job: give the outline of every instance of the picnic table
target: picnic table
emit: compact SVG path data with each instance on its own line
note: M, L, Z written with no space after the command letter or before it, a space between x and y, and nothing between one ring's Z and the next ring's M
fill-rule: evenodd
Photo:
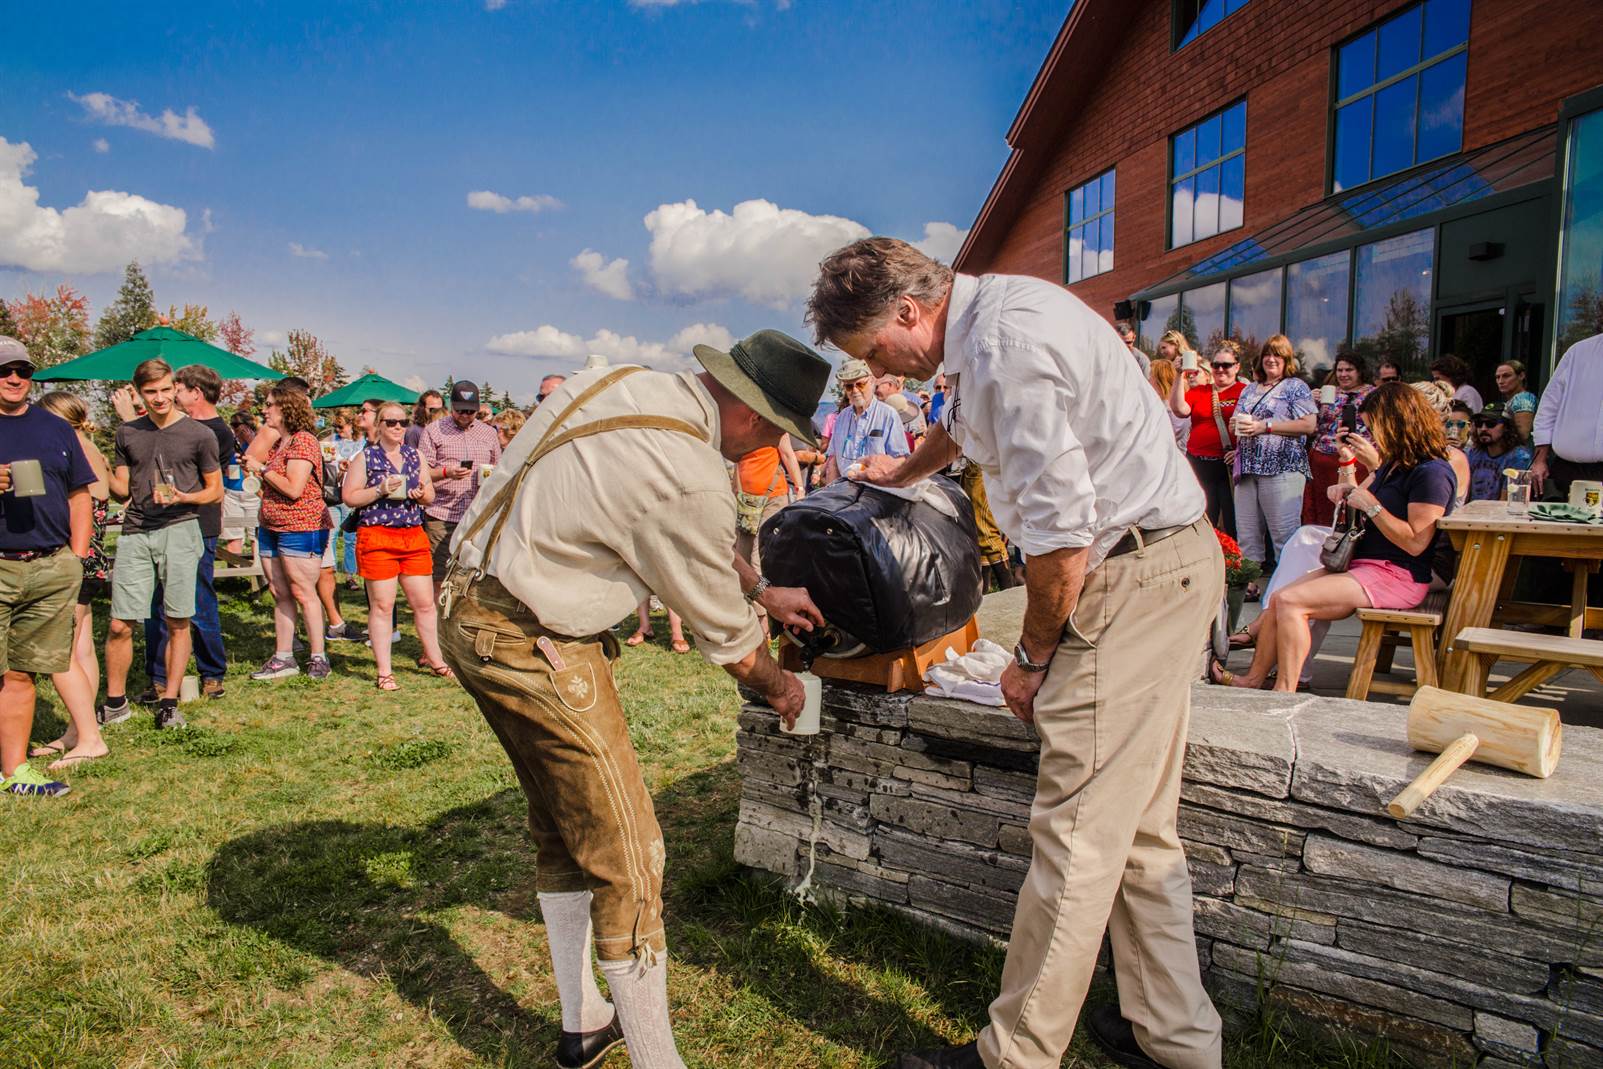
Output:
M1482 636L1492 625L1527 624L1565 628L1570 642L1581 640L1583 629L1603 627L1603 607L1587 606L1587 579L1603 560L1603 526L1542 520L1510 513L1506 501L1472 501L1438 522L1459 555L1459 566L1446 611L1442 634L1440 676L1443 688L1477 696L1484 695L1493 650L1489 646L1479 653L1461 638L1468 629ZM1575 571L1570 604L1513 601L1512 595L1520 559L1542 557L1571 561ZM1565 652L1581 648L1557 636L1529 634L1526 653L1503 650L1509 657L1537 662L1522 681L1525 690L1569 667L1592 667L1587 658L1573 659ZM1501 693L1505 700L1512 700L1506 687Z

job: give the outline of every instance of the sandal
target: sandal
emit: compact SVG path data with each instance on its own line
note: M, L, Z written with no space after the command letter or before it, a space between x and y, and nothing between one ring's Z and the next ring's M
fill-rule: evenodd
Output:
M376 679L375 685L378 690L385 691L395 691L399 689L399 685L392 674L379 674Z
M61 754L65 754L68 748L61 741L58 740L39 745L30 749L28 754L29 758L41 758Z
M1225 664L1215 657L1210 657L1208 669L1208 680L1215 685L1224 686L1235 686L1235 675L1223 665Z
M436 665L420 661L420 666L434 675L439 678L454 679L456 675L449 665L442 663Z
M671 647L672 651L677 654L685 654L690 652L691 646L688 641L682 639L671 642Z
M647 641L654 639L654 633L649 631L645 632L638 632L638 631L625 640L625 645L631 647L637 647Z
M54 772L61 771L85 763L109 756L109 751L105 754L87 755L83 754L71 755L66 755L46 766L46 771Z
M1256 642L1256 636L1251 633L1248 626L1243 626L1228 637L1229 645L1231 650L1239 650L1255 648ZM1238 642L1238 638L1244 640Z

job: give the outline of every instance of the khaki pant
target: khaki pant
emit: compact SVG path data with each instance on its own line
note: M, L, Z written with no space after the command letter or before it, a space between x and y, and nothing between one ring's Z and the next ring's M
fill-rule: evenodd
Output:
M978 536L978 544L983 564L987 566L1008 561L1008 549L1004 538L997 525L990 507L981 469L976 463L968 462L961 472L961 486L973 505Z
M47 556L27 561L0 560L0 672L13 671L40 674L62 672L70 668L74 626L74 607L84 575L82 561L64 546Z
M433 570L433 579L437 589L446 575L446 566L450 557L450 544L458 523L425 516L423 525L430 547Z
M1111 558L1091 573L1035 703L1035 722L1042 741L1039 778L1030 821L1033 856L1016 911L999 997L989 1007L990 1023L980 1036L979 1051L989 1069L1056 1067L1070 1042L1106 928L1111 938L1121 1008L1149 1056L1172 1069L1218 1069L1221 1063L1220 1019L1202 987L1193 931L1191 885L1175 824L1189 712L1189 690L1207 629L1222 597L1223 565L1219 544L1204 521L1143 550Z
M458 599L439 628L442 651L506 750L528 801L530 829L538 850L536 889L541 892L593 891L592 912L597 958L620 961L665 948L661 890L666 849L629 735L610 668L618 646L610 634L578 640L554 635L540 626L534 615L492 578L485 578ZM550 638L564 667L558 670L535 643L542 637Z

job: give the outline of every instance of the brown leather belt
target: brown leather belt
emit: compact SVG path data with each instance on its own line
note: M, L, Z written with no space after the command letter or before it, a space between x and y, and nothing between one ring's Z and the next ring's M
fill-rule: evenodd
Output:
M1146 546L1150 546L1181 533L1190 530L1196 525L1192 523L1151 530L1132 527L1111 549L1107 555L1108 558L1122 555Z

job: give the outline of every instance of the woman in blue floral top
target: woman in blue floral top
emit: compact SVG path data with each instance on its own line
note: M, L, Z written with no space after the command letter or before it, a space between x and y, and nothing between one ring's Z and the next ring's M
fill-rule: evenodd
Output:
M1296 376L1297 363L1293 347L1286 335L1276 334L1264 344L1252 369L1254 381L1248 384L1238 399L1235 416L1238 445L1230 457L1235 477L1234 498L1238 540L1244 557L1264 565L1268 557L1264 534L1265 527L1276 554L1300 524L1304 489L1310 474L1307 437L1316 431L1316 405L1310 386Z
M1333 521L1334 506L1326 493L1338 480L1337 436L1342 413L1349 404L1355 416L1355 429L1360 436L1368 438L1368 432L1359 408L1372 390L1366 364L1361 356L1344 353L1336 357L1335 366L1323 385L1334 388L1334 402L1318 404L1316 433L1309 451L1310 477L1303 496L1301 520L1303 525L1330 526ZM1368 469L1359 466L1356 475L1359 483L1367 476Z
M1529 443L1534 418L1538 405L1537 396L1527 389L1527 372L1524 364L1516 359L1499 364L1495 371L1495 381L1506 411L1512 418L1514 426L1522 443Z

